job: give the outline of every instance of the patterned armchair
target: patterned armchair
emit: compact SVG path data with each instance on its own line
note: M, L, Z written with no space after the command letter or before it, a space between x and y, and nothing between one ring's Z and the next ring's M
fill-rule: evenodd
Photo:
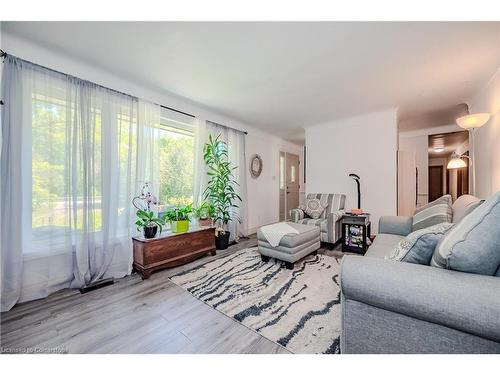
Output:
M305 207L300 206L297 208L290 210L290 217L293 222L306 225L314 225L320 227L320 238L322 242L333 244L340 240L341 236L341 229L340 220L345 213L344 209L346 196L343 194L307 194L306 199L312 199L316 198L320 200L321 204L326 208L318 219L314 219L307 216L304 211Z

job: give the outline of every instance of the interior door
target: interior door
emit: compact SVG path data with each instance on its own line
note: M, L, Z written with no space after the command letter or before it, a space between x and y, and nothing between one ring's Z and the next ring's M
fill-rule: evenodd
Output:
M429 202L433 201L435 200L443 195L443 166L429 166Z
M285 221L287 217L286 210L286 166L285 162L286 158L286 152L280 152L279 167L279 218L280 222Z
M294 154L286 153L285 164L286 162L286 187L285 185L286 193L286 216L287 220L290 219L289 214L290 210L299 206L300 183L299 174L299 156Z

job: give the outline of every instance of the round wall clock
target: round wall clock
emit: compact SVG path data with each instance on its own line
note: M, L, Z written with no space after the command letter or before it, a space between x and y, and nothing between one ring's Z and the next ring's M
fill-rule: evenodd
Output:
M256 154L252 156L250 163L250 172L252 177L254 178L258 178L262 172L263 164L261 157L257 154Z

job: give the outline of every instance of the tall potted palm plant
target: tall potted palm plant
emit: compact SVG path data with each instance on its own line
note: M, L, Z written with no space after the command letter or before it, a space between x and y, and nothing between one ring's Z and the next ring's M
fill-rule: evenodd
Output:
M235 203L242 200L236 191L237 182L234 180L232 172L238 167L232 167L228 159L228 150L227 143L219 139L220 135L214 138L210 135L209 140L204 147L204 160L208 168L209 181L204 193L204 199L209 201L213 206L213 220L216 227L215 233L216 239L216 249L226 249L228 246L230 233L226 229L227 224L232 220L231 215L231 209L239 206Z

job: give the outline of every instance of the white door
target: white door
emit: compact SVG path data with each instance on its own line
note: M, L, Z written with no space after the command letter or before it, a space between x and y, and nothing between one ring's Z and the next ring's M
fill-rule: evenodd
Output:
M300 166L299 156L294 154L284 152L280 152L280 168L279 166L280 174L280 185L279 183L280 201L279 205L280 212L279 217L281 221L290 220L289 213L290 210L299 206L300 186L299 166Z

